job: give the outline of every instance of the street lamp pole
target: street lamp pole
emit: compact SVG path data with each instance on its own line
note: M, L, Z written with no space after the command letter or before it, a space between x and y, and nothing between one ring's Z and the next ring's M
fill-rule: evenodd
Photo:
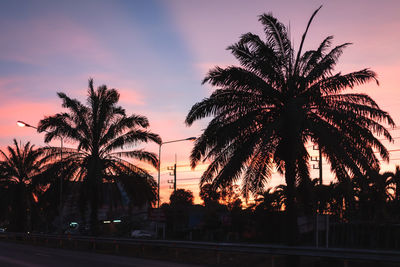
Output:
M62 219L61 213L62 215L62 201L63 183L63 179L61 174L60 177L60 201L59 210L60 216ZM38 128L22 121L17 121L17 125L20 127L27 127L32 128L38 130ZM60 155L61 161L63 158L63 154L62 156L63 150L63 139L61 136L57 135L60 139ZM46 131L44 131L48 133L50 132Z
M157 203L157 208L161 207L160 206L160 184L161 166L161 151L162 145L172 143L184 141L189 141L189 140L193 141L196 140L196 137L191 137L183 139L169 141L165 142L161 142L159 145L159 155L158 160L159 158L158 167L158 187L157 198L158 196Z

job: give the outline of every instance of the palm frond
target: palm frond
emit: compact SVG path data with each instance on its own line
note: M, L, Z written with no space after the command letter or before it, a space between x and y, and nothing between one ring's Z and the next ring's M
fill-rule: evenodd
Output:
M300 61L301 55L302 50L306 36L312 21L313 20L315 16L322 7L322 4L319 8L314 11L307 24L306 30L305 31L302 36L300 44L294 66L294 73L298 74L296 73L300 72L298 70L298 66Z

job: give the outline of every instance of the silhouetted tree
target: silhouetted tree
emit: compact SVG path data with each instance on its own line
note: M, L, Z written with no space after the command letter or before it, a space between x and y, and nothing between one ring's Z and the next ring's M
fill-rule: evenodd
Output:
M216 205L218 204L221 197L221 195L219 191L215 190L211 184L204 184L200 189L199 195L200 197L203 201L205 206Z
M221 202L226 205L229 210L231 210L234 208L238 208L242 206L242 202L240 198L240 190L238 185L236 185L230 184L220 189L221 195Z
M394 190L394 195L395 201L399 203L400 205L400 166L396 166L394 172L386 172L383 174L389 177L388 183L392 185L392 189Z
M35 211L38 197L41 192L38 182L44 169L42 160L43 156L43 150L35 147L28 142L27 143L18 145L18 142L14 139L14 147L7 146L7 152L0 150L0 154L2 158L0 162L0 185L4 188L1 200L3 205L7 206L10 210L6 209L6 212L9 212L10 226L10 230L15 231L31 231L32 216L38 215Z
M175 190L170 196L170 222L172 225L172 230L175 238L182 238L185 234L188 227L189 219L189 209L192 207L194 198L193 194L190 190L180 189Z
M330 211L338 216L341 220L348 220L354 218L355 215L357 190L358 190L357 185L355 181L349 177L344 178L338 180L341 182L333 183L333 199L330 204L331 208Z
M261 193L258 193L255 199L255 208L261 210L263 210L267 212L276 212L281 210L282 208L283 203L281 198L281 194L279 194L279 191L272 191L272 188L268 188L268 189Z
M184 207L193 205L193 202L194 198L193 193L189 190L182 189L178 189L170 195L170 206L173 207Z
M191 154L191 164L193 168L203 159L213 160L201 177L201 184L212 182L215 187L223 187L242 177L242 190L245 196L259 192L265 185L270 177L274 164L285 177L287 198L285 204L288 217L290 243L296 243L298 234L297 223L296 184L309 178L309 154L306 148L308 142L317 144L337 177L349 177L349 173L364 174L368 169L379 167L379 160L374 152L374 148L384 160L388 160L390 154L375 135L382 135L391 141L392 137L388 131L381 123L387 123L394 127L394 122L387 112L381 110L374 100L364 94L344 93L345 90L370 81L377 81L374 71L366 69L346 74L333 74L334 68L343 50L349 43L342 44L330 50L332 36L325 38L317 49L304 52L302 50L309 27L319 8L311 16L296 53L286 27L270 14L263 14L259 18L266 35L265 41L253 33L243 34L239 41L228 48L242 66L214 67L202 81L218 88L209 97L194 105L186 117L186 125L192 125L194 121L209 116L214 117L196 142Z
M159 144L161 140L159 136L146 130L149 125L148 119L140 115L132 115L128 116L123 108L117 105L120 96L117 90L108 88L103 85L94 90L92 78L90 79L87 100L87 106L63 93L57 93L63 102L62 106L68 109L68 112L59 113L41 120L38 128L39 132L46 131L45 142L49 142L59 136L77 145L76 149L63 149L61 158L61 148L53 148L51 152L52 157L62 163L63 168L69 169L71 174L70 179L80 182L80 206L82 211L90 207L90 223L92 233L96 233L98 217L98 209L102 202L102 186L105 182L116 188L113 192L120 192L121 187L130 197L130 204L139 206L156 200L156 184L152 176L144 169L127 160L131 159L143 161L157 167L158 161L156 155L143 150L123 150L144 142L152 141ZM113 197L122 201L122 194L118 194Z
M372 216L375 221L379 222L383 221L388 218L389 214L388 215L387 204L393 197L388 190L390 186L390 179L389 181L390 174L388 173L381 174L376 170L369 172L367 178L369 181L369 206L373 208L373 212Z

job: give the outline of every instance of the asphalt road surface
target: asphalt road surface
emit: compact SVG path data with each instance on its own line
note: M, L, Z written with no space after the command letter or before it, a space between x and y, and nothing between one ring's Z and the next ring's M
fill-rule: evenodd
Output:
M201 266L199 265L195 265L153 260L144 259L102 254L83 252L69 250L49 248L37 246L24 245L5 242L0 242L0 267L30 267L49 266L62 267L66 266L79 267L83 266L88 267L117 267L128 266L171 267L173 266L180 267Z

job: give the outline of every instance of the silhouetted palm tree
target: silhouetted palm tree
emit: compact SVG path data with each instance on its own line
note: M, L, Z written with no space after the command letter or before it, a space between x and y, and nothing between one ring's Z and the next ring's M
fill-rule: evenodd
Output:
M170 194L170 206L180 206L184 207L193 205L193 202L194 198L193 193L189 190L181 189L177 189L177 190Z
M400 205L400 166L396 166L394 172L385 172L384 175L386 175L389 177L389 181L388 181L392 186L393 191L394 189L394 198Z
M63 101L63 107L69 110L65 113L59 113L41 120L38 128L39 132L46 131L45 141L48 142L59 136L77 145L77 149L63 149L62 154L64 158L60 159L61 148L53 148L51 155L62 163L62 167L70 170L72 180L80 182L80 209L90 208L90 221L92 233L96 233L98 216L98 209L102 202L104 182L114 187L113 193L119 192L118 196L121 200L125 196L121 192L121 187L130 197L130 204L139 205L155 201L156 197L156 184L152 176L144 169L126 160L129 158L146 162L154 166L158 165L158 160L155 154L140 149L136 150L122 151L137 145L142 142L152 141L160 144L161 140L157 134L152 133L147 130L149 123L146 117L138 115L127 116L125 110L117 104L120 96L116 89L109 89L104 85L94 89L92 79L90 79L87 100L87 106L63 93L57 93Z
M200 189L199 195L200 197L204 202L204 206L210 206L214 205L214 206L219 204L219 200L221 199L221 193L218 191L214 190L214 189L211 184L203 184L201 188Z
M276 212L281 211L282 208L284 203L284 198L281 192L281 188L277 188L277 190L272 191L272 188L268 188L268 189L261 193L258 193L255 199L255 205L254 205L257 209L261 209L266 211L269 212Z
M14 139L14 147L8 146L7 148L7 152L0 150L0 154L2 158L0 162L0 183L2 187L6 189L2 192L7 195L2 195L2 205L9 207L10 230L19 231L27 231L31 230L32 215L36 205L37 199L41 191L37 184L44 169L42 160L43 156L43 150L39 148L37 149L28 142L25 144L20 144Z
M377 171L373 171L369 174L370 186L370 204L374 209L374 219L377 221L381 221L388 218L389 214L388 215L387 205L393 198L393 194L390 194L389 190L391 182L390 181L390 173L386 172L381 174Z
M186 117L186 122L189 126L195 121L208 116L214 116L201 136L197 139L191 155L191 164L194 168L201 159L211 159L212 162L202 176L201 183L213 182L216 187L225 185L242 178L244 194L260 192L270 177L274 164L285 175L287 199L286 209L292 233L288 235L296 239L297 234L295 189L298 181L309 179L309 154L305 145L309 142L317 144L337 177L348 177L350 173L362 173L371 168L379 166L379 161L373 149L377 150L383 159L388 160L389 152L373 134L384 135L387 139L392 140L391 135L381 123L385 122L394 127L394 122L387 112L381 110L371 98L364 94L345 94L344 90L371 81L377 81L375 72L365 69L347 74L333 74L334 68L343 50L349 43L342 44L329 50L333 36L326 37L317 49L302 53L303 44L311 22L319 8L311 16L296 54L291 42L287 28L270 14L264 14L259 17L266 35L265 41L253 33L245 33L237 43L228 47L242 66L216 67L208 72L203 82L218 88L209 97L194 105Z
M342 220L348 220L354 216L356 205L356 190L357 192L356 184L353 180L346 178L344 179L340 179L339 178L340 182L331 183L330 188L331 192L329 192L331 197L329 205L330 207L329 212L334 215L336 215Z

